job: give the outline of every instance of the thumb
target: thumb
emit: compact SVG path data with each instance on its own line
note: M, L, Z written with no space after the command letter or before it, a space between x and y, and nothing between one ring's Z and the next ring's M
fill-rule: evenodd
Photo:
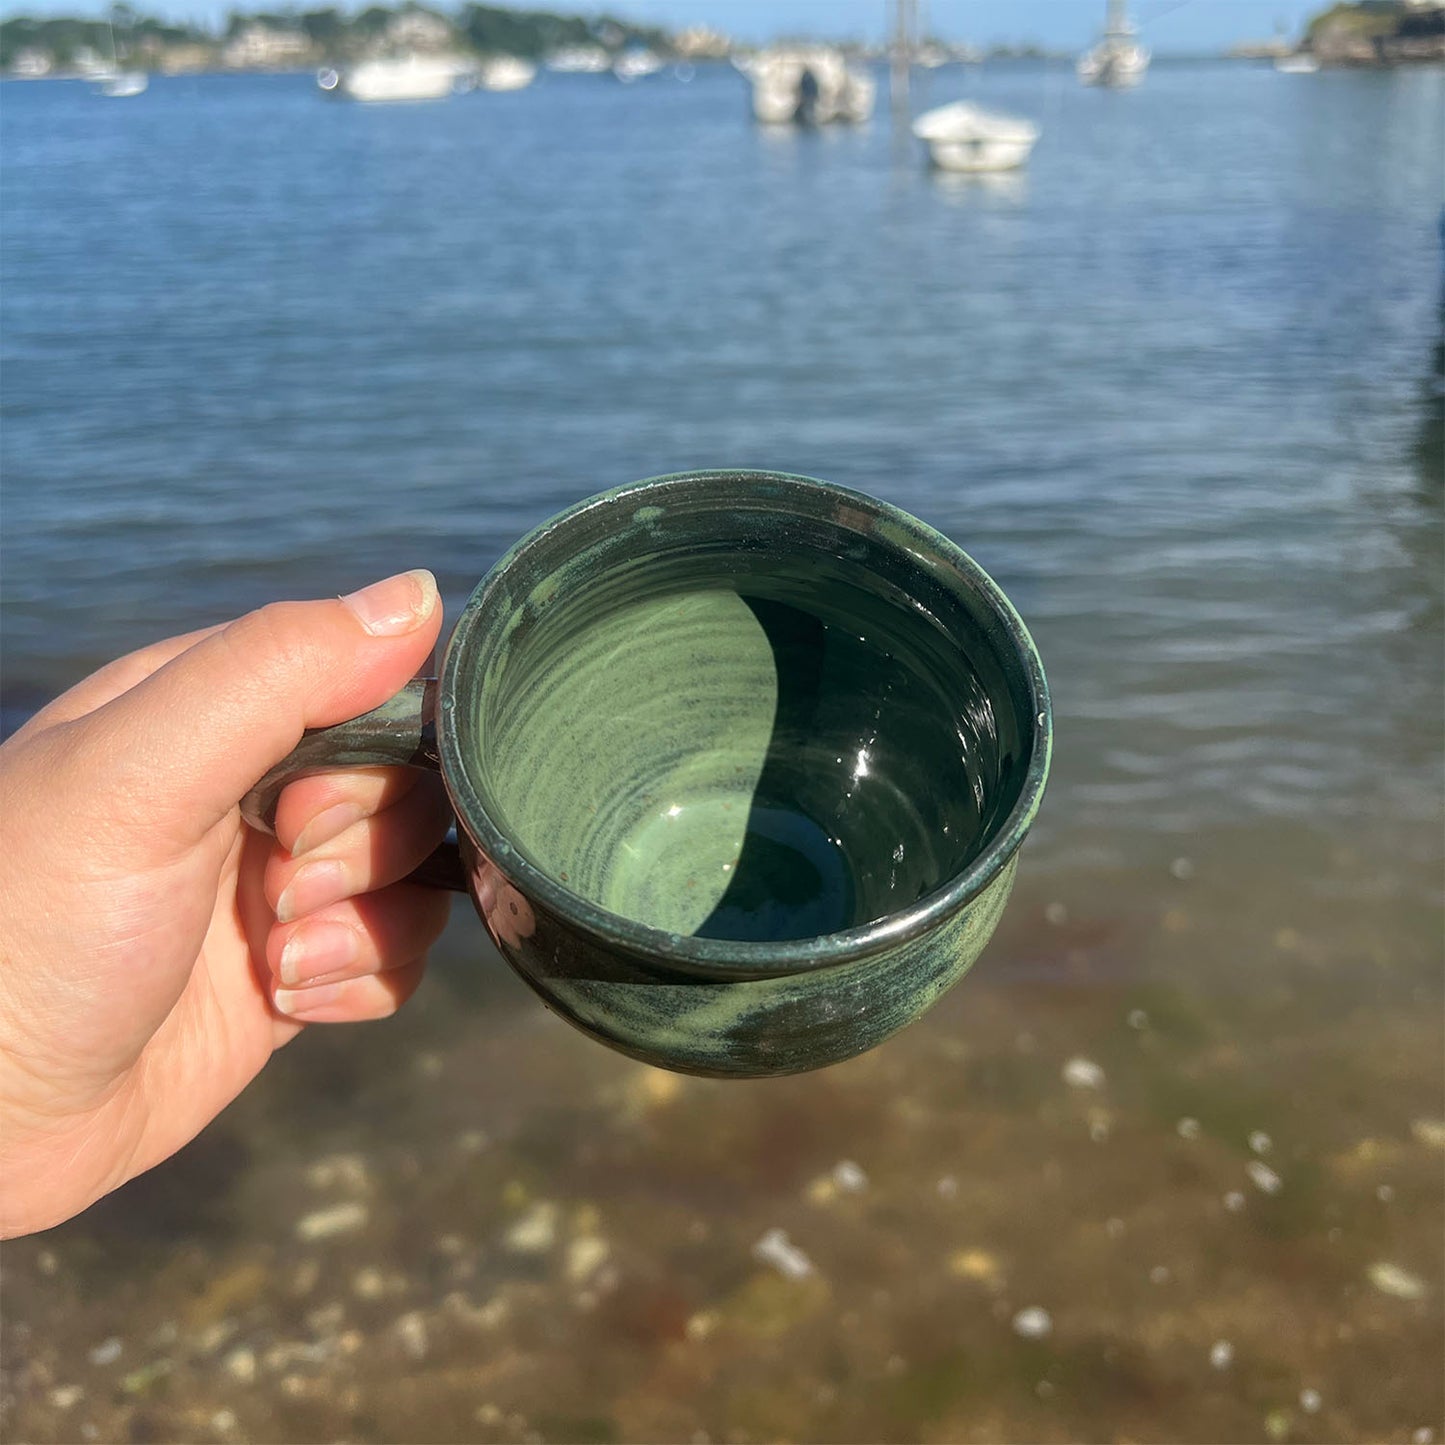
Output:
M440 629L442 609L432 573L419 570L393 576L340 599L271 604L213 633L95 713L98 746L106 750L107 770L136 810L180 842L197 839L234 808L251 786L295 747L305 729L344 721L376 707L404 686L428 657Z

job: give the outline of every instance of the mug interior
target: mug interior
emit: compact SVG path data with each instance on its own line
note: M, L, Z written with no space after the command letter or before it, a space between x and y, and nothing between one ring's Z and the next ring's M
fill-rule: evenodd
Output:
M955 562L962 555L924 529L900 531L889 508L813 483L744 480L735 475L667 482L602 498L525 540L478 595L476 624L453 676L456 741L471 787L495 826L522 857L568 892L619 918L682 937L768 943L837 934L895 914L946 885L976 859L1017 805L1029 761L1034 704L1017 646L988 597Z

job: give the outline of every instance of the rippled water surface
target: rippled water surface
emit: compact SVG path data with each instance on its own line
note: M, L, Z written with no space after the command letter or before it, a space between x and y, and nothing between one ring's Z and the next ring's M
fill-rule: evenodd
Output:
M1279 75L1262 68L1157 64L1136 94L1083 92L1065 70L1001 66L929 77L930 102L967 94L1038 118L1044 132L1027 174L974 182L930 174L885 124L815 136L754 129L731 71L634 85L556 76L521 94L373 110L320 103L305 77L163 79L122 107L65 82L4 87L0 213L5 709L13 719L117 652L284 595L327 595L412 564L436 569L452 612L507 544L555 509L603 486L686 467L750 464L817 475L885 496L949 533L995 575L1032 627L1059 715L1054 776L1005 927L970 977L921 1024L867 1057L811 1077L748 1085L682 1080L615 1059L540 1010L460 911L417 1002L392 1024L305 1036L194 1147L68 1226L5 1251L5 1410L17 1439L486 1440L1440 1439L1442 1431L1441 250L1445 73Z

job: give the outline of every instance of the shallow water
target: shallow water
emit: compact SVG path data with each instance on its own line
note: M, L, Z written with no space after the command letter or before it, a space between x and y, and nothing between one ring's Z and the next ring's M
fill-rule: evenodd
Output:
M306 1035L193 1147L68 1226L5 1250L5 1428L15 1438L561 1440L1440 1439L1442 1246L1440 203L1442 73L1279 75L1263 68L1158 65L1134 95L1085 93L1065 71L1018 66L932 76L930 101L968 94L1038 117L1045 131L1027 175L977 184L928 174L881 121L857 133L771 136L750 126L732 73L625 88L585 77L428 108L324 107L301 77L165 80L122 108L67 83L5 86L0 217L5 704L13 717L123 649L281 595L330 594L401 566L432 565L453 611L505 545L556 508L602 486L685 467L754 463L872 490L948 532L1018 604L1049 670L1059 722L1054 776L1003 930L967 980L920 1024L867 1057L815 1075L752 1085L675 1079L613 1057L542 1012L459 913L416 1002L391 1024ZM776 1228L805 1256L784 1269L752 1249Z

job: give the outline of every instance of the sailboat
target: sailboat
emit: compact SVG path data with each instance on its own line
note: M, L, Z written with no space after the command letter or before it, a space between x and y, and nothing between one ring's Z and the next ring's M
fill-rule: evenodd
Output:
M111 54L110 63L95 70L91 76L95 93L107 98L129 98L143 93L148 87L148 76L143 70L121 70L113 22L108 20Z
M1116 88L1127 88L1138 84L1147 70L1151 57L1149 49L1139 41L1137 28L1127 17L1125 0L1109 0L1105 31L1099 42L1078 59L1076 72L1081 83Z

